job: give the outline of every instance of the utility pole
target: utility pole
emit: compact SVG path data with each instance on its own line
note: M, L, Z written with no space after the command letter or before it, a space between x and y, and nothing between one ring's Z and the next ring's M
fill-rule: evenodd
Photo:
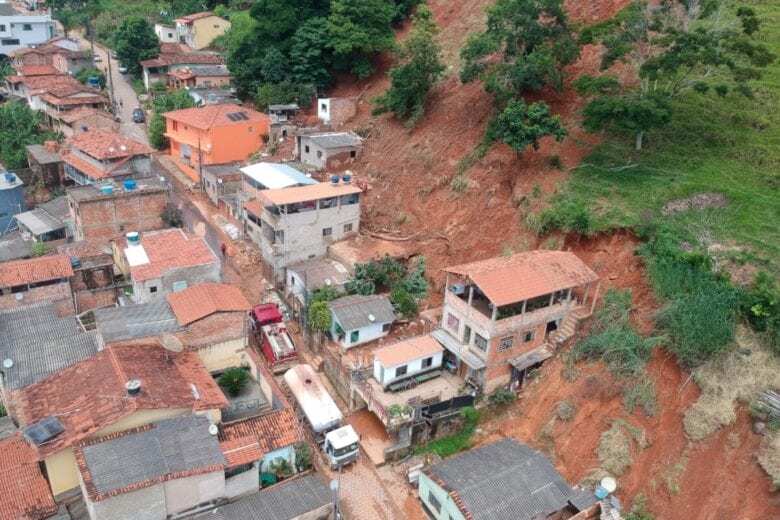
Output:
M114 94L114 90L112 70L111 61L111 53L107 51L108 73L108 78L107 78L109 89L109 100L111 104L114 108L116 113L116 100Z

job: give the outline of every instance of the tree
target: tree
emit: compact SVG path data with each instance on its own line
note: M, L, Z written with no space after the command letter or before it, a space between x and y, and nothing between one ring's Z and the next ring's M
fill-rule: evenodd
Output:
M398 53L400 63L389 72L391 86L385 94L375 99L377 110L394 112L397 117L408 117L407 126L413 127L423 114L425 102L431 89L443 72L445 68L440 59L440 50L434 39L438 29L433 21L430 9L423 5L418 8L412 19L414 29Z
M495 121L489 126L488 135L491 140L501 140L520 154L531 144L535 150L539 150L538 140L544 136L552 136L560 143L568 133L561 124L559 115L550 116L550 107L545 102L536 102L529 106L522 100L511 100Z
M465 83L478 78L483 81L486 91L494 95L499 108L526 90L538 90L548 84L559 90L563 87L563 67L573 62L578 56L578 47L571 34L561 0L497 0L495 5L487 8L487 27L484 32L470 35L460 55L466 61L460 79Z
M312 450L308 443L304 441L294 444L295 456L295 463L297 471L300 472L305 471L311 467L313 458Z
M106 86L106 77L104 73L100 70L95 67L89 67L81 70L77 72L74 76L75 79L81 83L86 85L89 81L89 78L93 77L97 78L99 86L103 90Z
M386 50L394 47L394 32L391 25L395 12L394 6L386 0L332 0L331 5L331 12L327 22L327 26L334 55L339 59L342 69L351 66L353 74L359 77L367 77L374 71L367 58L367 54Z
M607 31L593 31L589 38L606 46L601 65L603 71L619 60L630 62L638 74L638 82L623 86L608 76L580 78L576 84L581 95L590 99L583 111L586 131L606 129L635 135L637 151L642 149L644 136L649 130L667 125L673 117L674 99L687 92L705 94L711 91L722 98L732 90L749 97L753 94L748 82L762 77L762 69L774 61L774 56L762 45L755 42L752 36L760 28L760 22L750 8L739 8L736 12L741 28L736 30L733 24L724 22L723 8L716 0L705 4L690 2L683 5L667 3L630 10L619 24L610 25Z
M0 144L0 160L6 168L11 169L23 168L27 166L27 160L25 146L32 144L42 144L45 140L57 137L53 134L41 131L42 120L41 113L33 110L25 103L5 103L0 106Z
M417 315L418 307L418 302L405 288L401 282L395 284L390 294L390 299L397 311L406 318L412 319Z
M326 87L330 82L330 75L329 70L332 65L332 50L330 44L326 18L318 17L309 20L300 26L293 37L291 42L290 61L293 78L296 83L304 85L310 84L319 89Z
M195 107L195 101L186 90L179 89L155 98L153 102L153 114L150 120L149 129L150 134L149 139L152 146L157 149L164 149L167 145L167 139L164 134L166 130L166 123L163 114L171 111Z
M308 322L311 329L317 332L326 332L331 329L332 319L327 301L318 301L313 303L312 303L309 309Z
M297 0L293 2L286 0L256 0L250 8L249 13L257 24L258 32L265 41L279 46L280 50L287 51L289 47L289 40L303 21L320 16L326 16L328 12L329 2L325 0Z
M130 73L137 75L142 71L139 61L150 59L158 56L159 42L151 24L143 18L136 16L125 19L114 34L115 50L119 61L126 65Z
M32 244L30 251L30 256L33 258L44 256L47 252L45 244L42 242L37 242L37 241Z
M184 225L182 214L179 208L173 204L168 204L164 211L161 215L161 219L163 223L170 227L180 228Z
M284 104L296 102L298 99L298 91L296 86L289 81L284 81L280 83L263 83L258 86L254 96L255 101L259 110L265 110L270 104Z
M249 372L242 368L230 368L219 377L218 384L226 389L231 396L235 397L239 395L249 381Z
M266 82L279 83L286 79L288 74L288 64L286 59L282 53L275 47L269 47L266 51L261 66L261 70L263 77Z

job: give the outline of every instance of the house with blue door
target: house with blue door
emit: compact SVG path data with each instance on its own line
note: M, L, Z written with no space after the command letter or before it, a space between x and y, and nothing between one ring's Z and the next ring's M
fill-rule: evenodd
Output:
M3 235L12 229L16 229L17 223L14 217L26 210L24 198L24 184L14 172L4 172L0 178L0 235Z

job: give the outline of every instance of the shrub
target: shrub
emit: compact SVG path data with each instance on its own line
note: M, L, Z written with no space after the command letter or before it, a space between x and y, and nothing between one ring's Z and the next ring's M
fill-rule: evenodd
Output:
M47 250L45 244L42 242L34 242L31 247L30 252L30 257L35 258L40 257L46 254Z
M646 416L653 416L657 411L658 404L656 396L655 383L645 372L642 375L632 378L628 383L624 391L623 402L625 409L632 414L637 406L641 407Z
M465 192L469 185L468 180L461 174L454 176L450 184L450 189L455 193L459 194Z
M0 417L4 417L8 414L7 413L2 402L0 402Z
M218 384L226 389L230 395L234 397L238 396L248 383L250 378L248 371L242 368L231 368L221 375L218 380Z
M309 325L315 332L326 332L330 330L332 325L332 319L327 301L316 301L309 306L308 321Z
M515 401L515 394L509 390L503 387L499 387L492 392L488 397L488 401L491 405L499 407L508 405Z
M289 461L282 457L278 457L272 462L270 470L276 475L277 479L281 480L287 478L291 476L295 473L293 468Z
M774 352L780 355L780 283L770 275L764 272L759 272L756 277L751 287L744 297L744 306L748 320L755 331L763 335Z
M168 226L172 227L181 228L184 224L181 212L176 206L172 204L168 204L165 209L161 216L162 221Z
M467 406L460 409L460 416L464 419L466 424L466 428L470 428L472 429L476 426L479 421L480 417L480 413L477 409L472 406Z
M542 211L539 215L538 223L536 226L536 232L541 235L546 234L556 229L566 232L576 232L586 236L591 232L592 222L592 218L589 210L585 202L565 199L557 201L550 207Z
M601 436L597 450L597 454L602 468L614 475L620 476L632 464L631 445L630 438L626 434L620 424L613 422L612 426L606 431Z
M298 472L305 471L311 467L313 454L311 447L304 441L294 444L295 456L295 463Z
M555 416L559 419L565 421L571 421L575 417L576 413L576 409L575 405L571 402L567 400L563 400L556 403L555 410Z
M396 284L390 294L390 299L394 306L405 318L412 319L417 315L418 307L418 303L401 284Z

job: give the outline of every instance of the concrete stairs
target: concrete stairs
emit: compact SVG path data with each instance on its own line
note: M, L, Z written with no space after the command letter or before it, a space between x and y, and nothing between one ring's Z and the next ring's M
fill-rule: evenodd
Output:
M577 306L565 317L559 328L549 334L548 341L556 350L562 346L566 341L574 335L582 320L590 316L590 312L588 308L583 306Z

